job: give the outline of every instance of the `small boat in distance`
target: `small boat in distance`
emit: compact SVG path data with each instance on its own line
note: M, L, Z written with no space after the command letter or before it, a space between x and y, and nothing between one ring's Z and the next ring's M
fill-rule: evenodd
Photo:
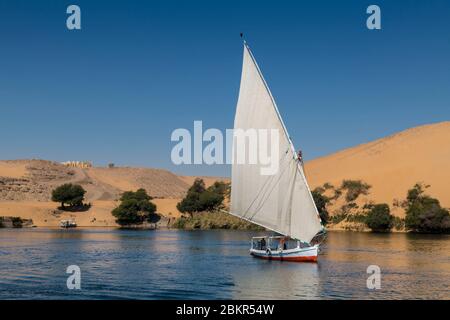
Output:
M68 219L70 220L61 220L60 223L60 227L65 228L72 228L77 227L77 223L76 225L75 221Z
M296 152L268 86L247 43L244 41L243 63L239 95L234 122L234 131L260 130L264 129L268 132L277 131L280 139L268 139L268 150L273 150L270 145L277 144L275 149L279 150L278 169L273 175L261 175L262 164L232 161L232 166L230 214L274 231L278 236L252 237L250 253L254 257L272 260L279 260L305 262L316 262L319 251L318 239L326 234L304 173L300 151ZM238 145L236 137L233 141L233 155L242 152L242 144Z

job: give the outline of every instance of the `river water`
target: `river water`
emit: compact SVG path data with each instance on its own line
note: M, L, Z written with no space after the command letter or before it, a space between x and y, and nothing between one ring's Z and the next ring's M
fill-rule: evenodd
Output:
M0 299L450 299L450 235L381 234L342 232L330 232L327 240L322 247L318 263L298 263L260 260L249 256L250 237L263 233L240 231L182 231L174 230L140 231L109 229L77 229L67 230L34 228L30 229L0 229ZM67 277L66 268L70 265L78 265L81 271L81 290L68 290L66 283ZM381 270L381 289L368 289L366 283L369 276L367 269L369 265L377 265Z

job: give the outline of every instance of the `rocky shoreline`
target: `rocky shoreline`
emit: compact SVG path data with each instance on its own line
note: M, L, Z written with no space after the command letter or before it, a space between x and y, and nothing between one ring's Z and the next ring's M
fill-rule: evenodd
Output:
M0 228L26 228L35 227L32 219L21 219L20 217L0 216Z

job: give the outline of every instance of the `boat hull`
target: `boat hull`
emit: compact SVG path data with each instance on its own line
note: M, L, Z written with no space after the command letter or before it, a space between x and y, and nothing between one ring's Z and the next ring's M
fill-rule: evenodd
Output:
M273 251L269 250L263 250L251 249L250 252L251 255L257 258L271 260L285 261L300 262L317 262L318 250L318 245L306 248L297 248L286 250Z

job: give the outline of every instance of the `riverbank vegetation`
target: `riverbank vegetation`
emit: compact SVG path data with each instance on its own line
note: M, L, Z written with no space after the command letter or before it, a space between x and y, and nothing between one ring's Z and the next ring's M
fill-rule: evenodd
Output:
M193 213L204 212L211 212L222 208L225 197L229 195L230 184L218 181L206 189L203 179L197 178L188 190L186 196L177 205L177 209L182 213L188 213L193 218Z
M323 225L327 224L329 220L329 213L327 209L327 205L331 200L322 193L324 192L317 189L316 189L312 191L312 195L318 211Z
M439 200L431 197L424 193L428 186L418 183L407 191L405 201L394 200L392 206L387 203L373 203L367 197L370 193L371 186L361 180L344 180L339 188L327 183L311 191L323 223L328 225L329 229L337 229L355 231L389 232L394 231L430 233L450 233L450 215L449 210L441 207ZM184 198L177 203L177 208L183 216L173 219L169 219L168 226L174 228L190 230L220 229L265 230L256 225L226 213L229 202L230 184L218 181L207 187L202 179L197 178L187 192ZM138 226L157 222L156 206L151 202L152 198L142 188L135 192L125 192L120 199L120 205L112 211L117 223L123 227ZM391 210L403 208L406 215L404 219L392 214Z
M227 208L225 202L228 202L230 191L230 184L221 181L217 181L209 187L207 189L202 179L196 179L193 184L189 189L185 197L177 205L178 210L185 214L174 221L171 226L175 228L190 230L199 229L228 229L251 230L263 230L263 228L239 218L233 216L229 214L219 211Z
M390 213L390 209L388 204L382 203L384 204L379 204L373 205L370 210L364 218L364 222L372 231L377 232L389 232L393 228L394 224L394 217Z
M450 233L450 215L449 210L441 207L439 200L431 197L425 194L425 189L429 187L429 186L421 184L416 184L413 188L408 191L407 198L402 204L402 205L406 212L405 223L406 228L411 231L421 233Z
M407 196L405 201L394 200L393 207L400 207L404 209L406 215L404 219L392 215L389 204L384 203L376 204L369 201L362 205L361 201L357 201L361 195L368 195L371 186L360 180L344 180L340 187L337 188L328 183L313 190L312 193L318 210L323 222L327 223L332 227L340 225L346 230L361 231L369 229L374 232L388 232L392 230L425 233L450 233L450 215L449 210L441 207L439 200L431 197L425 194L425 190L428 186L418 183L407 191ZM333 212L330 212L332 206L334 206Z
M239 218L233 216L229 214L218 211L212 212L199 212L195 213L191 216L187 217L183 216L175 220L171 227L181 229L190 230L201 229L199 230L220 229L248 230L260 231L265 229L263 228Z

